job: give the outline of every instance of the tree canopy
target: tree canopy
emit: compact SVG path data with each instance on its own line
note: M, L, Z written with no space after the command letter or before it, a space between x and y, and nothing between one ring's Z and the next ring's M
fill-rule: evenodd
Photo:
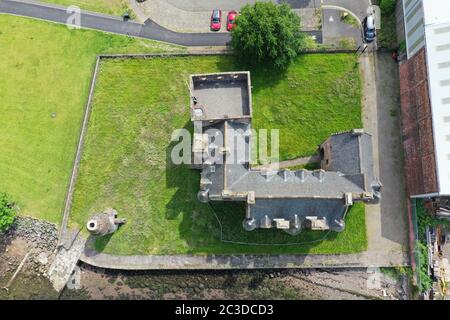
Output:
M0 233L3 232L7 231L14 221L16 214L13 203L9 200L7 195L4 193L0 193Z
M257 2L252 6L248 5L244 6L236 20L236 25L232 31L232 46L238 56L244 59L248 63L254 64L261 63L269 63L280 69L285 69L305 46L305 35L300 30L301 23L300 18L287 4L277 5L270 2Z

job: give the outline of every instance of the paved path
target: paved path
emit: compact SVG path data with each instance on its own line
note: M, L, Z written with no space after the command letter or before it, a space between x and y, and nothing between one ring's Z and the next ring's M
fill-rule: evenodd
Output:
M322 23L323 33L323 43L328 45L332 45L338 47L348 47L349 49L357 47L363 43L362 33L361 29L355 26L349 24L341 20L341 11L337 10L329 9L323 9L323 19Z
M64 288L70 279L77 264L84 250L86 240L81 237L77 237L67 250L65 247L60 247L56 255L55 259L49 269L48 274L50 280L55 290L59 292Z
M399 84L397 66L392 60L389 53L367 54L359 60L362 73L364 98L363 103L363 123L366 130L373 135L375 165L375 171L383 185L382 198L378 205L366 205L366 220L368 240L368 251L377 254L397 260L405 256L408 245L407 235L408 231L405 187L404 182L400 128L399 112Z
M367 9L371 4L371 0L323 0L323 20L322 24L323 36L323 43L326 44L340 47L345 46L342 40L347 41L346 46L357 47L363 43L362 29L361 25L357 27L341 21L341 15L342 11L341 8L348 12L361 22L367 14Z
M228 44L231 39L230 34L213 34L179 33L168 30L149 20L142 24L136 21L124 21L118 17L82 11L81 18L81 27L137 37L161 41L186 46L223 46ZM0 0L0 13L6 13L51 21L64 24L66 23L71 14L67 13L66 8L64 7L36 2L29 2L9 0Z
M165 42L185 46L224 46L229 45L231 38L230 33L180 33L169 30L161 26L149 19L143 24L136 21L124 21L119 17L95 13L82 10L80 22L82 28L94 29L103 31ZM7 0L0 0L0 13L5 13L51 21L57 23L66 24L72 13L67 13L66 7L31 1ZM307 33L316 38L316 41L321 42L321 31L308 31Z
M86 249L79 259L83 262L101 268L112 269L129 270L188 269L204 270L211 269L260 269L267 268L271 269L282 268L363 268L376 266L381 267L388 267L404 265L404 260L387 260L384 254L378 255L377 253L367 252L358 254L338 255L166 255L162 256L158 255L142 256L117 256L99 253Z

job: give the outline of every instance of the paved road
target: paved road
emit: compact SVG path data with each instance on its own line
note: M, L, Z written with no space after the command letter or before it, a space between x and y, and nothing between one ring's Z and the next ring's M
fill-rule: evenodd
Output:
M82 11L80 21L82 27L131 36L161 41L184 46L224 46L229 44L231 37L229 33L178 33L164 28L149 19L143 24L133 21L124 21L120 18L113 16L105 15L84 11ZM60 6L50 5L42 3L26 2L10 0L0 0L0 13L5 13L41 19L55 22L65 24L72 13L67 13L66 8ZM308 34L316 36L316 42L321 42L322 38L322 31L309 31Z
M223 46L228 44L231 39L230 34L215 34L177 33L166 29L149 20L143 24L133 21L124 22L121 18L82 11L81 18L81 27L88 28L115 33L161 41L186 46ZM8 0L0 0L0 12L41 19L66 24L67 20L71 14L67 13L65 8L41 3L24 2Z

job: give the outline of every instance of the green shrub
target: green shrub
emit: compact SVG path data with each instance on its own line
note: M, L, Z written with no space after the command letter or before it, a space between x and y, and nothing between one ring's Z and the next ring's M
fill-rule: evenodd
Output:
M404 40L401 42L400 43L398 47L398 52L401 54L406 53L406 41Z
M420 288L419 286L419 291L422 293L427 291L432 287L433 281L427 272L428 268L428 250L426 236L426 228L428 227L445 226L449 225L448 221L434 217L428 213L424 205L423 201L417 201L416 205L418 241L416 241L416 249L418 264L418 273Z
M384 14L390 15L390 14L394 13L396 6L396 0L380 0L380 5L381 13Z
M419 291L422 293L427 292L432 286L433 282L432 278L428 274L428 249L426 245L420 241L417 241L417 246L418 252L417 250L418 265L419 287Z
M263 63L272 65L279 69L285 69L297 56L300 51L304 49L306 45L305 34L300 31L300 18L287 4L279 5L269 2L256 2L253 6L247 5L243 7L240 14L236 20L236 26L232 31L232 46L239 57L243 59L247 63L255 65Z
M9 200L8 196L4 193L0 193L0 232L4 232L7 231L14 221L16 214L14 207L14 204Z

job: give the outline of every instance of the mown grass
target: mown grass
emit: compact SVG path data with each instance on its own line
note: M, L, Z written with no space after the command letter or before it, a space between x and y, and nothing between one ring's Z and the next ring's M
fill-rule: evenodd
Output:
M0 161L0 190L8 193L20 208L20 214L29 215L56 223L60 222L60 217L77 143L84 107L86 103L90 81L96 55L100 53L151 52L160 52L175 48L155 42L134 39L87 30L71 30L61 25L12 16L0 15Z
M258 230L250 233L243 230L241 223L244 216L244 207L238 203L223 203L201 204L196 197L199 186L199 172L182 165L173 165L169 156L173 145L170 140L172 131L179 128L192 128L189 120L187 79L190 74L223 71L242 70L246 68L236 63L233 57L211 56L205 57L156 58L141 60L108 60L102 62L76 188L70 225L83 228L90 215L113 206L127 222L119 231L96 242L96 250L115 254L246 253L347 253L363 251L367 246L364 205L355 205L348 215L346 230L341 234L306 231L295 238L279 231ZM283 76L263 69L251 70L253 86L254 122L256 128L281 128L281 150L285 157L309 154L315 151L315 146L332 132L360 126L359 74L354 70L355 58L351 55L339 54L335 55L305 55L300 57ZM223 238L227 240L250 242L260 245L226 244L220 241L220 229L214 213L216 213L223 226ZM288 243L303 243L294 245L282 245Z
M127 12L133 12L128 6L128 0L41 0L44 2L52 3L61 5L66 6L77 6L85 10L102 13L120 16Z
M253 123L256 128L280 129L280 160L286 160L315 154L318 145L324 141L331 133L362 127L361 114L361 85L355 56L348 54L335 54L329 55L314 54L300 56L285 74L275 74L270 70L263 68L252 70L253 98L254 110Z

